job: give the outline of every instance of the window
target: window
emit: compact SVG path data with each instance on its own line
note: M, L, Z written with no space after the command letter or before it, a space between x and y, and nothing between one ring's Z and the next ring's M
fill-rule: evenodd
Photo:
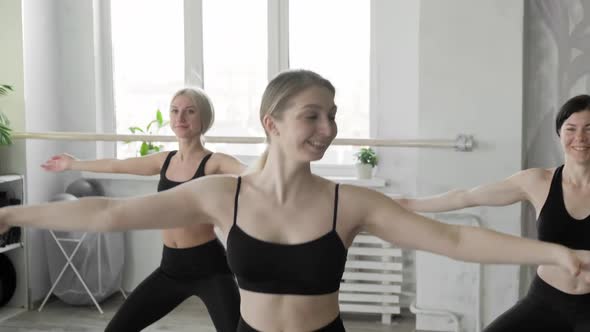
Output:
M333 83L336 88L336 102L338 106L337 121L339 129L338 137L349 138L369 138L369 82L370 48L370 2L363 0L297 0L289 2L289 63L291 68L304 68L316 71ZM333 164L349 164L353 162L352 155L357 148L349 146L333 147L328 150L322 161Z
M160 109L167 119L170 99L174 92L184 86L184 49L183 0L127 0L125 1L111 1L111 14L113 58L113 80L115 104L116 130L121 134L130 134L129 127L134 126L144 128L151 120L155 119L156 110ZM117 157L123 158L136 156L139 146L138 142L127 143L117 142ZM164 130L159 134L172 134L171 130Z
M153 117L159 107L167 118L170 98L177 89L198 81L213 100L216 114L215 124L207 135L216 136L264 136L259 120L260 100L268 79L287 68L304 68L314 70L332 81L337 89L339 138L369 138L370 20L370 0L294 0L289 2L287 11L275 10L287 2L276 0L201 0L190 4L200 3L200 10L187 10L186 1L181 0L111 1L115 105L115 114L118 133L127 133L130 126L145 126ZM217 144L208 146L214 150L240 156L260 154L265 146L244 144ZM352 164L354 147L331 147L322 162L332 164ZM135 144L118 143L117 157L122 158L136 155ZM200 29L194 29L195 22L200 22Z
M207 135L216 136L264 136L264 131L260 125L259 110L261 97L268 81L267 61L267 0L203 0L203 49L204 89L211 98L215 108L215 123ZM214 150L237 155L261 155L264 145L240 144L214 144Z

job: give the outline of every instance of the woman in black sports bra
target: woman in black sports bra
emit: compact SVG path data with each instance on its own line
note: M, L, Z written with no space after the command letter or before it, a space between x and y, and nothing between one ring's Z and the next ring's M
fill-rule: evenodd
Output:
M125 301L108 325L105 331L140 331L162 318L190 296L199 296L207 308L217 331L235 332L239 316L239 294L233 277L228 266L224 247L217 238L211 224L196 224L178 228L162 230L163 252L160 266L137 286ZM213 106L205 92L198 89L181 89L173 96L170 106L170 125L179 142L179 150L152 154L143 157L120 160L108 159L81 161L67 154L54 156L42 165L45 170L55 172L70 170L143 175L159 175L158 192L170 189L193 179L212 174L240 174L244 169L244 165L233 157L219 153L212 153L203 146L202 137L212 126L214 119L214 111ZM168 222L169 216L162 221Z
M335 90L331 83L314 72L303 70L292 70L281 73L268 84L262 99L260 117L269 142L265 153L249 174L240 177L224 176L204 177L162 193L132 199L90 198L78 201L20 208L0 208L0 230L5 231L11 225L44 227L55 229L88 229L97 231L165 227L164 217L179 227L205 221L217 225L227 237L228 260L240 287L242 317L237 331L344 331L338 308L338 288L346 258L346 251L359 231L366 231L402 247L429 251L461 260L488 263L535 264L557 265L575 275L581 273L584 278L590 278L590 251L575 251L560 245L525 239L477 228L444 224L408 211L383 194L369 189L348 185L339 185L311 173L310 161L320 160L336 135L336 106L334 102ZM85 214L85 222L80 224L78 217Z
M521 171L502 181L477 187L470 190L454 190L437 196L418 199L399 199L399 203L409 209L421 212L441 212L482 205L491 206L502 206L525 201L531 203L537 213L538 236L540 240L559 244L575 249L590 250L590 158L590 95L579 95L568 100L561 108L556 117L556 131L564 151L564 165L548 169L534 168ZM555 266L541 265L525 297L486 328L485 332L518 331L552 331L567 332L590 331L590 282L579 276L574 276Z

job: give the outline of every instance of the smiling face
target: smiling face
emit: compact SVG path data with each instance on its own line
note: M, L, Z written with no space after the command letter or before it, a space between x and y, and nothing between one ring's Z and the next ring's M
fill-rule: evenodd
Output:
M202 130L200 113L193 101L188 95L178 95L172 100L170 108L170 127L178 138L189 138L200 137Z
M560 139L567 161L586 164L590 163L590 111L586 110L571 114L563 123L560 129Z
M185 88L176 92L173 97L170 106L170 125L177 138L187 138L189 139L202 136L210 129L214 121L214 110L212 102L204 91L199 88Z
M287 102L280 118L274 118L271 130L272 138L275 144L279 144L284 152L298 161L307 162L321 159L337 134L337 126L335 120L337 108L334 102L334 93L323 86L311 86L290 98Z
M263 169L270 149L279 149L281 156L298 161L307 162L321 159L323 155L337 134L337 127L335 121L336 108L334 101L336 90L329 80L314 72L307 70L298 69L284 71L271 80L267 86L262 97L260 112L260 119L266 134L269 147L256 165L255 169Z

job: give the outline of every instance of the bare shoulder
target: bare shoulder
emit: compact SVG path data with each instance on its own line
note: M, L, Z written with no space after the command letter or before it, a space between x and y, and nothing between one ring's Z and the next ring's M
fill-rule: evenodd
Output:
M382 193L372 189L351 185L344 185L340 185L339 193L340 199L340 205L348 216L356 216L356 220L355 223L360 221L366 217L372 211L384 207L400 207L394 200Z
M384 220L390 223L407 211L391 198L383 193L368 188L351 185L340 185L340 195L338 207L338 224L341 231L339 231L345 243L350 244L356 235L363 230L368 231L368 227Z
M364 187L354 185L344 184L340 184L340 191L356 199L362 199L379 197L381 196L386 197L385 195L375 190Z
M208 174L241 174L245 170L246 166L240 160L233 156L227 154L221 153L213 153L208 162L207 165L209 172Z
M217 164L221 164L225 163L238 161L238 159L228 154L215 152L211 156L209 160L209 161Z
M532 168L528 169L525 169L514 175L519 186L525 193L529 201L530 201L537 211L540 209L548 194L552 178L556 168Z
M556 168L531 168L520 171L512 176L514 179L524 186L532 186L545 184L551 181Z
M190 190L200 194L207 193L207 196L212 196L235 192L237 185L238 177L231 175L218 175L213 175L202 177L192 180L184 184Z
M160 166L163 165L163 164L170 153L172 151L163 151L161 152L160 152L148 155L146 158L151 158L159 164Z
M364 187L346 184L338 184L339 188L338 190L339 202L345 203L341 200L352 203L348 208L356 209L360 206L364 205L366 206L381 202L394 202L391 198L380 192L375 190ZM316 175L316 180L322 183L322 188L328 188L329 191L333 192L333 189L338 183Z

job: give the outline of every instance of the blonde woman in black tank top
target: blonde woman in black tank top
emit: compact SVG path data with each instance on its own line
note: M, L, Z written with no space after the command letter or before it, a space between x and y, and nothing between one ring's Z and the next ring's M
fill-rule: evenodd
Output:
M211 224L196 224L162 230L163 250L161 265L135 288L112 319L105 331L140 331L164 316L190 296L198 296L203 300L218 331L235 331L239 316L239 296L235 282L227 264L225 249L216 237ZM106 159L83 161L66 154L56 155L41 165L46 171L59 172L68 170L145 175L161 175L158 187L159 192L171 189L186 182L206 175L217 174L240 174L244 169L244 165L233 157L219 153L212 153L203 146L203 136L213 124L214 118L213 106L204 91L196 89L182 89L173 96L170 106L170 126L178 139L179 151L161 152L142 157L121 160L115 159ZM167 222L170 218L165 218L162 222Z
M460 260L487 263L558 265L572 275L590 276L590 251L573 251L561 245L525 239L477 228L444 224L408 211L383 194L369 189L348 185L339 185L311 173L311 161L320 160L337 134L335 90L330 82L314 72L303 70L292 70L281 73L269 83L262 98L260 118L268 139L267 152L248 174L239 178L232 176L214 176L204 177L162 193L132 199L91 198L78 201L20 208L0 208L0 230L6 230L10 225L31 226L58 229L86 229L98 231L187 226L201 221L217 225L223 234L228 235L228 255L230 266L240 279L241 309L242 319L237 331L343 331L344 327L339 317L338 290L333 284L344 265L343 255L359 232L366 231L398 246L433 252ZM266 270L262 269L260 261L273 262ZM323 270L330 275L324 280L318 276ZM289 262L301 268L290 272ZM81 215L85 216L83 224L78 221Z
M454 190L437 196L414 199L398 199L399 203L406 208L420 212L441 212L476 206L504 206L519 202L529 202L534 208L538 217L537 224L539 239L581 250L590 250L590 95L579 95L568 100L562 107L556 117L556 131L564 151L564 165L548 169L534 168L521 171L499 182L480 186L469 190ZM586 278L575 276L556 266L540 265L537 270L537 275L524 299L497 319L487 328L485 332L516 331L590 331L590 284Z

